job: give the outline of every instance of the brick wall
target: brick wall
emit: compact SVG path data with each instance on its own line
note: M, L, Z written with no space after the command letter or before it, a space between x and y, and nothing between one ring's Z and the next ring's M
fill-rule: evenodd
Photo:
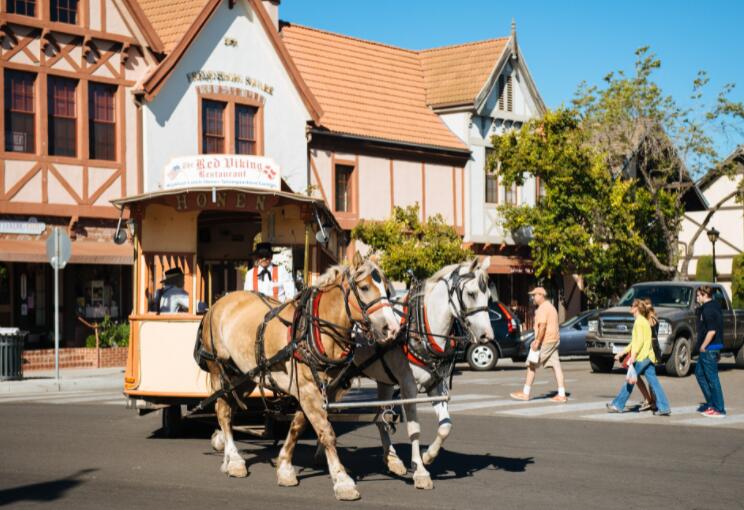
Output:
M59 368L93 368L97 366L97 354L95 348L60 348L59 353ZM23 352L23 371L54 369L54 349L42 349L40 350L28 350ZM127 358L127 347L100 348L100 367L125 367Z

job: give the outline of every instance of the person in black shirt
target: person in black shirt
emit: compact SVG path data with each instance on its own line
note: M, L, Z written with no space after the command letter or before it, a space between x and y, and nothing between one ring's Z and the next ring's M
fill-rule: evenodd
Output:
M700 355L694 372L706 402L700 406L699 412L706 417L719 418L724 418L726 414L721 386L718 373L718 363L719 353L723 346L723 316L720 304L712 298L713 290L710 286L704 285L697 289L696 297L701 306L697 310L696 316L697 342Z

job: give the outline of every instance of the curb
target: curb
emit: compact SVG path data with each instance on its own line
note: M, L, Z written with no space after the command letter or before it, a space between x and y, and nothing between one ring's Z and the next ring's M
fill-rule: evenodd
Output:
M0 381L0 395L7 396L17 394L46 393L79 390L118 390L124 391L124 369L118 369L114 371L108 370L101 373L95 373L82 375L61 373L59 380L55 380L53 374L37 373L30 377L15 381Z

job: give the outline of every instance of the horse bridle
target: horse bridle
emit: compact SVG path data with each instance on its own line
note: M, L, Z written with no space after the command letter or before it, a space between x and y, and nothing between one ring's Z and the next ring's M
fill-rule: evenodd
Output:
M466 321L469 316L482 312L488 312L488 306L466 308L462 296L465 284L469 281L478 277L476 273L472 271L461 275L457 267L445 281L448 292L448 301L454 317L459 320L463 325L467 325ZM487 292L487 288L482 280L478 279L479 288L483 293ZM457 303L456 304L453 295L456 296Z
M350 321L354 324L359 325L363 332L368 335L371 331L371 320L370 315L383 308L392 306L386 292L381 294L379 297L369 302L363 301L360 295L357 283L347 267L344 271L344 279L348 282L348 286L343 286L344 292L346 313ZM383 278L375 267L369 274L376 283L383 283ZM362 315L362 319L361 323L353 318L350 306L354 306ZM351 293L354 297L354 303L348 298Z

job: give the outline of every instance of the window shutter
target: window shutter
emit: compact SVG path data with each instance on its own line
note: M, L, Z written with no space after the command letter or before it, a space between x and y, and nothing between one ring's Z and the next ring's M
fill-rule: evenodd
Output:
M512 113L513 109L513 105L512 82L512 77L511 75L507 77L506 85L507 105L507 111Z

